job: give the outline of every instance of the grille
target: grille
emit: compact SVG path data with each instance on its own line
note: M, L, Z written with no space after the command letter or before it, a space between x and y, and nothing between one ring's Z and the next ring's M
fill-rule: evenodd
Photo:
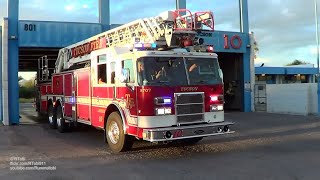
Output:
M204 93L179 93L175 94L175 105L177 118L177 122L180 124L187 123L199 122L204 121Z
M188 123L199 122L204 121L203 116L203 114L198 114L194 115L191 115L177 116L177 119L178 123Z
M203 103L203 93L199 94L200 93L194 94L186 94L180 93L182 94L176 94L176 104L184 104L199 103Z
M181 105L177 106L176 110L178 115L183 114L190 114L199 113L203 113L203 106L200 104L191 104L189 105Z

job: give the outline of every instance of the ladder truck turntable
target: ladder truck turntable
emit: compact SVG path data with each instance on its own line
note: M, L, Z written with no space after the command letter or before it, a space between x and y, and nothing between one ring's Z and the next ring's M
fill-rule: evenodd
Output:
M128 150L132 147L134 139L156 142L182 141L191 144L200 141L203 137L233 133L229 127L235 123L224 121L223 75L218 63L217 54L213 53L213 46L204 44L204 39L198 37L199 33L212 33L214 29L214 21L212 12L208 11L192 13L185 9L166 11L155 17L139 19L99 34L61 49L60 48L54 69L49 69L47 57L41 57L38 61L36 109L40 114L45 114L51 128L64 132L81 123L93 126L104 131L106 141L113 152L119 152Z

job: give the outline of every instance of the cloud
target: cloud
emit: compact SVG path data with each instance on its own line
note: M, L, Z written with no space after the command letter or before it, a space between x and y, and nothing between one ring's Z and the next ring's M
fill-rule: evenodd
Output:
M64 7L66 11L73 11L75 9L74 5L70 4L72 5L67 5Z
M285 64L297 59L303 59L314 64L315 59L309 48L305 48L308 46L313 46L315 43L315 30L313 1L288 0L276 1L270 1L273 3L268 3L268 1L260 1L248 0L249 8L250 30L255 32L255 35L260 48L259 57L267 57L275 64Z
M308 49L310 49L310 53L316 55L317 53L317 47L313 47L313 46Z
M272 61L271 60L267 58L263 58L259 57L255 59L254 62L256 64L260 64L265 63L263 64L268 64Z

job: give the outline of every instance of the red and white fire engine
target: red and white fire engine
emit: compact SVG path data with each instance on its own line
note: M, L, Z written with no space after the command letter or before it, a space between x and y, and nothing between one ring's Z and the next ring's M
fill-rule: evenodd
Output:
M198 37L199 33L214 32L214 21L212 12L197 12L192 14L188 9L163 12L159 16L136 20L61 49L55 64L54 72L50 73L46 59L40 59L37 85L38 89L37 110L47 115L50 127L56 128L61 132L65 132L79 123L90 125L103 130L105 134L105 139L114 153L131 149L134 138L151 142L169 142L177 140L189 143L199 142L203 137L233 133L229 128L233 123L224 121L223 75L218 63L217 54L213 53L213 46L204 46L204 39Z

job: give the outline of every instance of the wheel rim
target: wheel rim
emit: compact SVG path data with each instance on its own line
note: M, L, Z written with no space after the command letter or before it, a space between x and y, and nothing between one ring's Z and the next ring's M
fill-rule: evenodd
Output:
M108 129L108 136L111 142L111 143L116 144L118 143L120 136L120 131L118 126L116 122L112 121Z
M50 114L48 118L50 123L53 124L53 116L51 115Z
M50 124L53 124L53 116L52 109L53 108L49 107L48 114L48 119Z
M58 126L61 126L61 118L59 118L61 117L57 118L57 122Z

